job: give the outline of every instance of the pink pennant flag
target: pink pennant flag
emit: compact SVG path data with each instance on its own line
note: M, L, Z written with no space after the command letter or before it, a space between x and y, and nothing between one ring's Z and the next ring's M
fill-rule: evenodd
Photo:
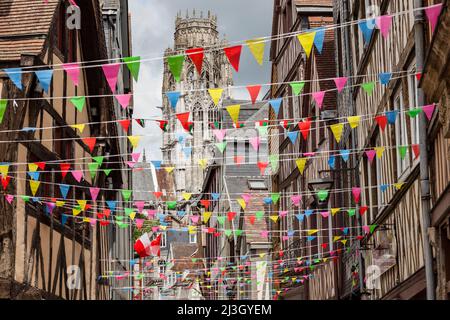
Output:
M369 151L365 151L365 152L370 164L372 164L373 161L376 155L376 151L374 150L367 150Z
M53 211L56 206L56 204L51 202L46 202L46 206L48 210L49 214L52 214Z
M154 218L156 215L157 211L155 210L147 210L148 215L150 218Z
M145 201L135 201L134 204L138 210L138 211L140 214L143 210L145 206Z
M153 226L152 228L152 232L156 233L157 231L158 233L159 227L157 226Z
M250 194L242 194L241 198L242 196L242 198L245 202L246 203L248 204L252 197Z
M78 63L66 63L68 64L63 64L62 67L70 78L75 86L78 86L79 84L80 67Z
M257 136L255 137L250 138L250 143L255 151L258 151L260 144L260 137Z
M390 29L392 24L392 16L390 15L385 15L377 18L376 19L376 24L381 33L384 38L387 38L389 34Z
M316 103L320 110L322 107L322 106L325 94L325 91L319 91L321 92L316 92L312 93L312 95Z
M120 95L115 95L116 98L120 105L121 105L122 109L126 109L130 104L130 99L131 101L132 94L122 94Z
M132 161L126 161L127 165L131 168L135 168L134 167L137 163L138 162Z
M428 19L431 25L431 28L433 34L440 14L442 9L442 4L436 4L438 5L431 6L425 9L425 12Z
M268 234L269 232L265 230L263 232L262 230L260 234L263 238L267 238L268 236Z
M139 230L143 227L144 221L144 219L135 219L136 225L136 226Z
M329 212L327 211L323 211L325 212L320 212L320 214L321 214L323 218L328 218L329 216Z
M227 129L215 129L214 128L213 133L216 137L218 141L222 142L223 141L226 134Z
M141 153L132 153L131 156L133 160L133 161L138 162L141 155Z
M341 77L339 78L335 78L334 81L336 86L339 93L341 93L345 86L348 80L348 77Z
M71 171L71 173L75 180L79 183L80 183L80 182L83 177L83 172L80 170L75 170Z
M299 205L300 207L300 202L302 198L302 196L300 195L293 195L295 196L291 196L291 199L294 205L298 207Z
M96 187L91 187L89 188L92 200L92 201L96 201L97 198L99 193L100 189Z
M363 231L367 234L370 232L370 227L368 226L362 226Z
M361 188L357 187L353 187L352 189L352 193L354 198L355 203L359 203L360 200Z
M120 70L120 64L114 63L116 64L107 64L102 66L102 68L110 88L113 93L117 92L116 91L116 88L119 70Z
M286 217L288 213L288 211L280 211L279 214L280 217Z
M190 217L190 218L192 222L192 223L197 224L199 220L200 216L196 215L194 215Z
M12 195L5 195L5 197L8 203L11 204L14 198Z
M283 236L282 239L284 241L288 241L289 240L289 236Z
M430 104L432 105L423 106L423 108L422 109L426 116L429 121L430 121L433 115L435 108L435 104Z

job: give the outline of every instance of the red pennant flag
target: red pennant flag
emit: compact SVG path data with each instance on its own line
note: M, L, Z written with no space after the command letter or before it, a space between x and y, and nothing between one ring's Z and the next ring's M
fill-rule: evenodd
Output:
M298 123L300 131L305 141L306 139L307 141L307 137L308 137L311 125L311 121L308 119L304 121L302 121Z
M251 98L252 104L256 104L255 103L257 99L261 89L261 85L257 85L253 86L247 86L247 89Z
M268 165L268 162L258 162L257 164L260 170L262 176L263 175L264 175L266 169Z
M284 253L281 249L279 252L279 257L283 257L284 255ZM280 261L280 263L281 263L281 262Z
M67 172L68 172L70 168L70 164L65 163L61 163L60 166L62 176L63 180L67 174Z
M186 53L192 61L194 65L195 65L197 70L200 75L202 74L202 67L204 56L204 49L202 48L192 48L194 49L190 49L186 50Z
M166 131L166 127L168 123L168 121L164 120L157 120L157 121L159 124L160 129L165 132Z
M161 192L153 192L154 196L158 199L162 197L161 196L164 194Z
M368 209L368 207L366 206L364 206L360 208L359 211L359 212L362 217Z
M189 132L190 131L189 124L188 120L190 115L190 112L184 112L186 113L182 113L176 114L177 118L180 122L185 130Z
M236 71L237 73L239 70L239 66L241 53L242 49L242 45L237 45L239 46L227 47L229 48L224 48L224 52L228 59L230 63Z
M418 82L420 82L422 75L422 73L418 72L420 73L416 73L416 78Z
M96 143L96 138L94 137L90 137L88 138L82 138L82 141L88 146L91 153L92 153Z
M412 144L412 149L415 156L415 160L416 159L419 157L420 153L420 146L418 144L414 144L413 146Z
M144 128L145 126L145 120L143 119L135 119L135 120L140 126Z
M256 216L253 215L249 217L249 221L253 226L256 220Z
M364 236L359 235L355 238L358 240L363 240ZM336 258L338 257L333 257Z
M125 132L128 132L129 127L131 120L129 119L123 119L125 120L120 120L117 122L121 125Z
M204 209L208 209L208 208L210 204L210 201L206 199L201 199L203 200L200 200L201 205L204 207L206 208Z
M227 215L228 220L231 221L233 220L236 215L236 212L228 212Z
M4 190L6 191L8 185L10 181L10 177L8 176L7 176L3 178L2 176L2 185Z
M323 249L326 249L328 247L328 243L322 243L321 245Z
M290 124L288 120L285 120L281 121L281 123L284 129L288 129L287 128Z
M385 115L380 115L375 117L375 120L380 127L383 132L386 127L387 123L387 116Z
M215 232L214 235L216 237L218 237L222 234L219 232Z
M104 220L100 221L100 223L101 226L106 226L110 224L110 221L108 220Z
M109 209L104 209L102 213L104 215L107 217L111 216L110 215L111 210Z
M45 164L46 166L45 162L35 162L34 165L35 163L38 167L39 168L42 170L46 169L45 168Z
M243 162L244 158L243 156L235 156L234 159L235 164L238 166Z

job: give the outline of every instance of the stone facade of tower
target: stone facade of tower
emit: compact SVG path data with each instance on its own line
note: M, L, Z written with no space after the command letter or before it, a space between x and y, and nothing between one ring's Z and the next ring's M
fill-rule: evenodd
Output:
M177 83L173 77L166 62L164 67L163 88L162 86L163 100L162 112L164 119L169 121L167 132L163 134L163 143L162 147L164 164L175 166L174 174L177 192L185 192L196 193L201 191L204 173L197 162L201 159L208 159L212 157L213 138L209 124L217 119L217 111L208 93L208 88L226 88L233 85L232 76L232 68L222 50L214 49L226 47L226 40L220 39L217 27L217 17L208 12L207 16L203 18L203 13L196 14L194 10L191 16L187 12L185 18L178 14L175 22L174 47L166 50L165 56L183 54L186 49L195 48L204 48L205 52L201 76L188 56L186 57L181 77L181 81ZM175 113L191 112L190 119L194 124L192 135L185 131L177 119ZM170 105L165 93L172 91L182 92L175 111ZM224 89L223 98L230 98L230 89Z

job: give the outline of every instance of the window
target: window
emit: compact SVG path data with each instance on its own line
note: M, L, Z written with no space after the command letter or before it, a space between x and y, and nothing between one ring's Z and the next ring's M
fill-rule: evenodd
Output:
M159 270L159 274L165 274L166 272L166 262L165 260L161 260L158 262Z
M189 233L189 243L192 244L196 244L197 242L197 233Z
M408 137L407 124L406 119L407 121L406 109L403 104L403 99L401 95L400 90L394 97L394 109L399 111L398 117L399 117L395 124L395 140L397 146L404 146L408 145ZM397 155L397 177L400 178L405 172L408 168L410 164L409 163L409 157L405 157L404 159Z
M159 233L161 234L161 243L160 247L163 248L165 248L167 244L167 236L166 232Z

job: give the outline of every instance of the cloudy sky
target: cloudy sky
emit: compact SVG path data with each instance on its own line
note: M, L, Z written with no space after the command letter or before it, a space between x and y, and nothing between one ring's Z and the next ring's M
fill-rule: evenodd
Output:
M197 13L202 10L206 16L209 9L218 16L218 25L221 36L232 42L267 36L271 35L271 27L273 0L129 0L132 23L133 54L146 58L162 57L165 49L173 46L173 37L176 13L181 10L184 17L188 8L191 16L193 8ZM134 97L135 109L134 118L161 117L161 112L155 107L161 105L162 95L162 84L163 62L159 59L142 63L140 78L134 89ZM270 82L270 66L268 59L269 43L267 43L265 61L262 68L256 63L248 49L243 49L239 73L234 73L234 85L244 85ZM146 129L142 130L136 123L133 128L135 135L147 135L140 140L140 151L146 148L147 161L161 158L160 146L162 137L160 128L153 121L149 121ZM248 98L241 92L235 92L235 98Z

